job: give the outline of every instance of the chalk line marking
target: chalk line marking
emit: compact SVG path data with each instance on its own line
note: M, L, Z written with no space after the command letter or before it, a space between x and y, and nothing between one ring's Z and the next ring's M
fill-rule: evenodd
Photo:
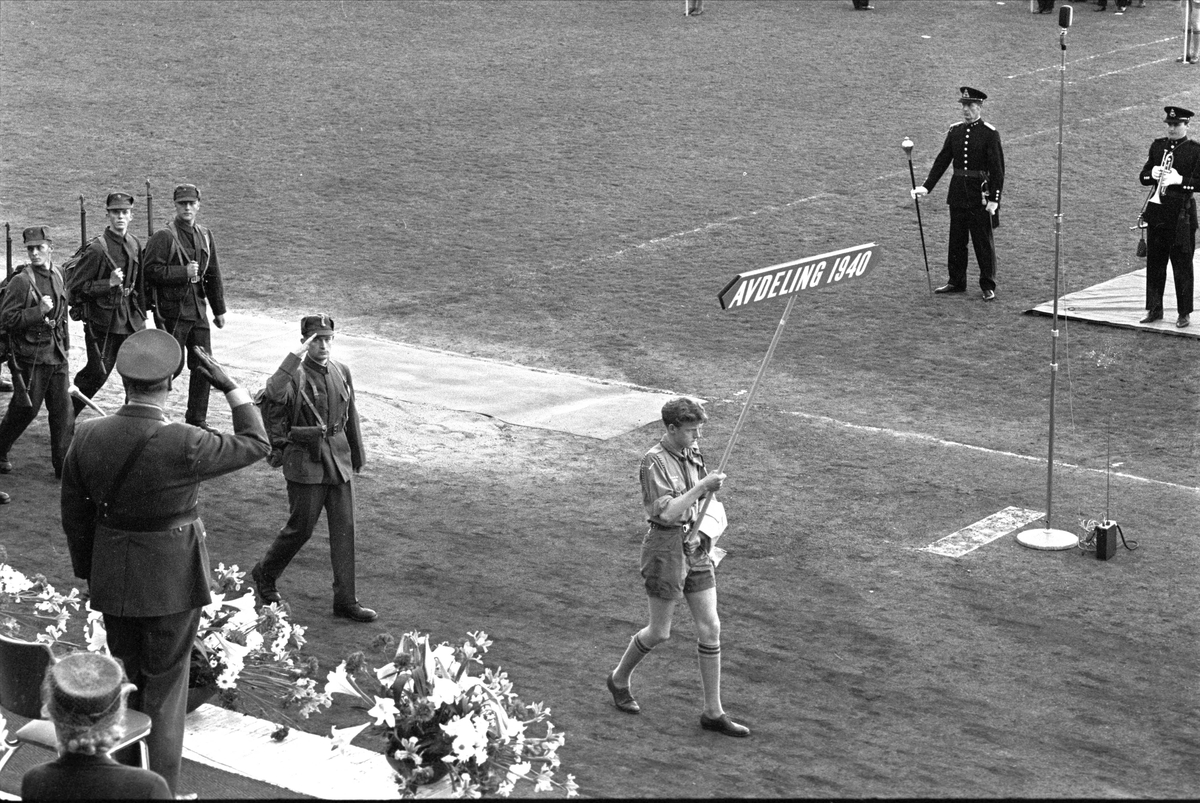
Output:
M930 545L919 550L948 557L960 557L1004 536L1025 525L1044 517L1044 512L1009 506L979 521L942 538Z
M1180 36L1173 36L1149 42L1119 48L1102 53L1067 61L1068 66L1111 55L1121 52L1155 45L1181 38ZM1058 70L1059 66L1048 65L1029 71L1006 76L1006 79L1011 79L1028 76L1051 70Z
M1002 457L1006 457L1043 464L1047 464L1047 458L1031 456L938 438L927 434L845 422L830 417L796 411L779 410L784 414L800 417L848 429L885 434L903 440L915 440L943 446L965 449ZM1056 462L1056 467L1076 470L1101 475L1107 474L1112 477L1132 480L1138 482L1182 490L1200 494L1200 487L1193 487L1171 482L1142 477L1124 472L1111 471L1107 472L1101 469L1084 467L1072 463ZM724 402L735 403L736 400L725 399Z

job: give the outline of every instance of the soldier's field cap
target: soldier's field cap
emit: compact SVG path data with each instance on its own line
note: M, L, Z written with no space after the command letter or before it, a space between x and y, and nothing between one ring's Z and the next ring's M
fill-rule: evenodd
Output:
M1181 107L1173 106L1164 106L1165 115L1164 122L1169 123L1180 122L1189 123L1194 115L1192 111Z
M49 232L49 228L45 226L34 226L23 229L23 239L25 247L52 243L52 239Z
M182 350L173 336L160 329L143 329L129 336L121 346L117 356L115 367L121 377L137 382L152 384L171 378L182 363Z
M197 186L190 184L181 184L174 189L173 200L176 202L191 200L200 201L200 192Z
M960 87L960 95L958 99L960 103L976 103L981 102L987 99L987 95L980 90L965 86Z
M113 192L108 194L106 201L106 210L120 210L133 208L134 200L133 196L122 192Z
M304 316L301 321L301 334L302 338L307 338L310 334L325 335L334 335L334 320L325 314Z

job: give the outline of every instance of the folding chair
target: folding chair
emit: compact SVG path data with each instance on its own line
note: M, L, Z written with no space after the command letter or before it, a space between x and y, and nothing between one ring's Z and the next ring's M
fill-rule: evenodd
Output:
M0 634L0 710L31 720L4 740L5 753L0 759L0 772L22 744L32 744L57 753L57 740L53 722L41 718L42 710L41 690L46 671L55 660L48 645L14 639ZM123 717L124 737L111 749L113 753L134 743L138 743L140 763L143 768L148 768L148 752L145 741L151 729L151 718L140 712L127 710Z

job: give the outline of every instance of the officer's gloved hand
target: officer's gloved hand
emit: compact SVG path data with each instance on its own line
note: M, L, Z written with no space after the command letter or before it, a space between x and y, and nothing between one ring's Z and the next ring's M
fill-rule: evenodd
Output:
M194 370L210 382L213 387L224 394L236 389L237 385L228 375L223 367L218 363L201 346L193 346L193 352L198 359L198 363Z
M923 186L919 186L909 191L911 198L915 200L928 194L928 189Z
M1166 186L1182 184L1182 175L1173 168L1167 170L1161 182Z
M283 464L283 451L279 449L273 449L271 453L267 456L266 460L269 465L274 468L280 468Z

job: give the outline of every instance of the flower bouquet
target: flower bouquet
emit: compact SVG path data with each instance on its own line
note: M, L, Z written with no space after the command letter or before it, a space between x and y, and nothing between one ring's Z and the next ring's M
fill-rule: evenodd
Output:
M8 564L6 550L0 545L0 634L29 641L30 630L34 632L33 641L50 645L78 646L64 640L72 610L78 610L82 602L78 589L72 588L68 594L61 594L40 574L28 577Z
M199 696L201 700L216 695L221 706L231 710L254 714L281 725L274 738L285 738L289 729L280 720L295 726L294 720L285 712L294 707L301 718L306 718L321 707L330 705L330 696L316 691L317 681L312 677L318 670L316 658L302 656L305 628L290 622L287 605L272 604L256 611L254 592L235 594L242 589L245 574L235 565L228 568L221 564L214 570L215 580L211 603L202 609L197 635L193 645L189 684L190 691L209 692ZM89 650L106 650L106 643L102 614L90 611L87 628Z
M475 676L468 671L471 664L484 665L480 657L491 644L484 632L469 633L469 640L456 648L446 643L431 645L428 635L410 631L402 637L391 661L373 672L366 669L362 652L352 654L327 676L326 695L341 694L353 698L370 719L361 725L332 730L334 748L347 744L366 729L380 732L402 796L413 797L439 791L459 797L509 796L524 782L540 793L560 788L570 797L578 795L573 775L560 784L553 776L560 763L556 752L565 740L548 719L551 710L540 704L526 704L517 697L505 672L485 667ZM391 636L380 636L375 646L386 649L396 642Z

